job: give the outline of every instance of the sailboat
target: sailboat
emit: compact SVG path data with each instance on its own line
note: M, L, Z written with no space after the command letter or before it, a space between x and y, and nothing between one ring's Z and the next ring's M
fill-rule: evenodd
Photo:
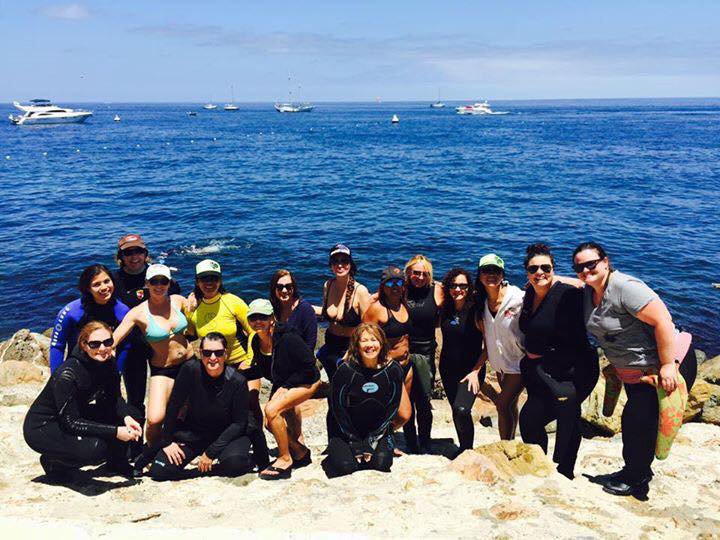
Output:
M274 105L275 110L279 112L286 113L311 112L315 107L309 103L305 102L294 103L292 100L292 92L290 84L291 78L288 76L289 89L288 94L288 102L276 102Z
M445 107L445 103L440 99L440 89L438 89L438 100L430 105L431 108L443 108Z
M224 105L224 110L227 111L238 111L239 107L234 104L234 88L232 84L231 87L231 102L227 104Z

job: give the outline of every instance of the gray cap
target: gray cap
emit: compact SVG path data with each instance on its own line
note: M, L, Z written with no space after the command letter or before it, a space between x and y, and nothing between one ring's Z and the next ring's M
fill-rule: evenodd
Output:
M260 298L252 301L249 305L247 315L248 317L255 314L264 315L268 316L273 315L274 311L273 307L270 301L264 298Z

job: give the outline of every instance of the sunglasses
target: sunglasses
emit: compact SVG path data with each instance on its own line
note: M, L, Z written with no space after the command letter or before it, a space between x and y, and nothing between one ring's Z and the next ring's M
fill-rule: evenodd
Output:
M480 269L480 273L483 274L501 274L503 270L500 268L496 266L485 266Z
M422 271L413 270L412 269L411 274L413 277L422 277L430 275L428 274L430 273L426 271Z
M269 320L270 319L270 315L258 314L253 314L247 317L249 322L260 321L264 322Z
M340 257L336 258L331 258L330 263L332 265L348 265L351 263L351 259L346 257Z
M198 277L197 279L202 282L219 282L220 280L220 276L216 275L204 275L206 276Z
M121 251L122 256L144 255L147 254L147 250L140 248L137 247L133 248L129 248Z
M403 279L397 278L395 279L391 279L387 280L384 284L384 286L393 287L403 287L405 283Z
M277 291L284 291L282 290L292 291L294 288L292 284L293 283L285 284L281 284L277 283L275 287Z
M98 340L86 341L87 346L91 349L96 350L100 348L101 346L110 347L114 344L114 340L112 337L105 340Z
M595 269L598 263L599 263L604 259L598 259L586 262L573 264L574 271L578 274L582 273L586 269L591 270L591 271Z
M224 349L215 350L211 350L203 349L202 352L203 357L207 358L211 358L213 355L217 358L219 358L225 355L226 349L222 348Z
M154 277L149 280L150 284L155 286L162 285L160 286L165 286L169 285L170 281L170 280L164 277Z
M539 265L529 265L525 268L529 274L534 274L538 272L538 270L542 270L542 272L546 273L550 273L553 269L552 265L548 264L543 264Z
M453 289L465 290L469 289L469 284L465 283L452 283L454 284L450 284L449 288L452 290Z

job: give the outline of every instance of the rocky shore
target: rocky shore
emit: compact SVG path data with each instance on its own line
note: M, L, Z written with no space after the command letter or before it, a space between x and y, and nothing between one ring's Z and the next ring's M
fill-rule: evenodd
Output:
M434 400L434 455L408 455L397 459L390 474L368 471L329 481L320 465L325 444L325 400L311 400L304 405L304 429L315 463L294 473L290 482L261 482L253 474L233 479L205 477L165 485L151 480L131 481L110 474L103 466L78 472L69 486L47 484L36 455L22 440L22 422L27 409L49 376L47 336L22 330L0 345L0 444L4 457L0 485L3 508L0 512L0 529L32 538L51 534L54 538L117 537L140 534L157 538L189 538L200 533L209 538L280 537L349 537L512 538L531 535L541 538L720 538L720 356L703 361L685 413L685 423L667 460L656 463L648 501L610 496L583 477L617 470L622 464L619 413L607 419L602 414L603 379L583 407L586 436L581 445L574 482L558 474L539 448L516 441L499 443L497 429L476 424L475 447L452 462L443 456L454 449L454 431L450 409L444 399ZM478 399L474 413L497 424L492 404Z

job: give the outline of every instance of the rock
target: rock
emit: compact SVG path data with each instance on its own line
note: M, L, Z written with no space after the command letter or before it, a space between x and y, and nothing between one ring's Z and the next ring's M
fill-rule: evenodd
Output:
M702 365L707 360L707 356L706 353L698 349L695 349L695 354L698 366Z
M44 335L30 332L28 329L22 329L17 332L8 340L0 345L0 362L11 361L17 361L31 363L40 366L49 366L49 357L50 339Z
M701 415L701 421L704 423L713 424L720 427L720 400L716 398L711 398L703 407Z
M450 469L469 479L491 484L501 481L508 482L519 476L530 475L545 477L549 476L556 468L538 445L530 445L517 441L499 441L491 444L482 445L472 450L465 451L449 465Z
M582 404L582 418L587 422L604 433L611 435L618 434L621 430L621 414L627 400L627 397L623 389L611 417L607 417L603 415L603 408L605 388L605 379L601 374L595 387L590 395Z
M697 379L691 390L685 412L683 421L686 422L698 418L702 412L705 404L712 399L716 404L720 398L720 385L713 384L701 379Z
M6 360L0 364L0 385L7 386L23 383L37 382L41 383L45 381L47 377L46 374L41 367L25 362L14 360Z
M701 363L703 364L698 367L698 378L704 379L713 384L720 384L720 355Z

